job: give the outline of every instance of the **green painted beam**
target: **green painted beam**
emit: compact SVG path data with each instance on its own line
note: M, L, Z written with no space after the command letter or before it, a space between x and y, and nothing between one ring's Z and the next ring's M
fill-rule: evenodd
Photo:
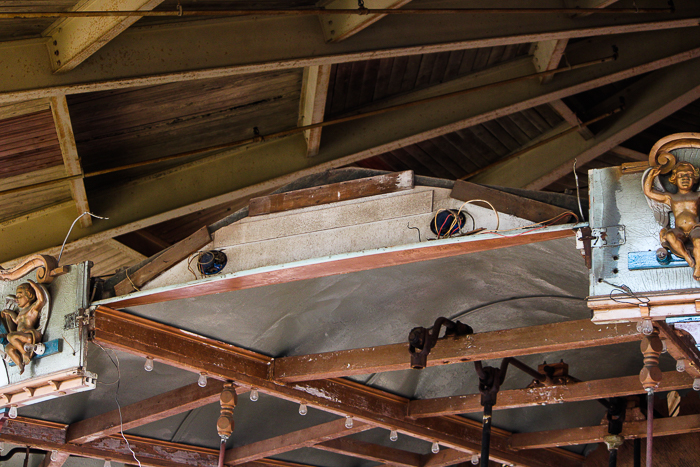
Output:
M565 15L524 15L432 15L388 17L347 41L326 44L317 18L311 16L222 19L130 28L111 41L83 62L77 71L54 75L47 52L47 38L0 43L0 102L42 97L59 93L75 93L237 74L388 57L570 38L588 37L698 26L700 17L700 4L687 1L679 4L676 13L653 15L592 15L581 19ZM462 7L462 1L450 0L443 7ZM532 2L533 6L544 6L539 2Z

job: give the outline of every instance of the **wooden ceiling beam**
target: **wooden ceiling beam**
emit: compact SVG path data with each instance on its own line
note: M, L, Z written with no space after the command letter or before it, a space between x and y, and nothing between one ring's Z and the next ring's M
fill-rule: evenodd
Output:
M338 379L289 384L269 379L269 368L273 359L234 346L132 315L99 306L94 312L94 341L105 347L144 357L149 356L159 362L197 373L205 372L213 378L233 381L245 386L258 388L259 392L298 403L304 402L310 406L342 416L352 416L356 423L397 430L401 433L430 442L439 441L441 445L472 454L480 451L481 431L480 424L460 417L441 417L414 421L407 418L408 400L346 380ZM492 459L504 463L513 463L529 467L567 467L580 466L581 458L562 451L533 451L522 455L514 453L508 445L508 433L494 428L491 451Z
M326 42L340 42L358 33L386 16L377 14L367 15L342 15L322 15L318 17L323 31L324 38ZM397 9L407 4L412 0L367 0L366 8L375 9ZM335 9L354 9L358 8L358 0L327 0L318 3L317 6L330 10Z
M596 426L540 432L512 434L511 439L512 447L517 450L540 449L563 446L579 445L593 443L603 443L603 437L608 434L608 425L600 425ZM700 432L700 414L665 418L654 418L653 437L667 436L687 433ZM627 439L646 438L646 421L636 421L624 423L621 436Z
M329 87L331 69L331 65L317 65L305 67L303 73L298 126L305 126L317 123L322 122L324 118L326 103ZM318 154L320 146L322 128L321 127L303 131L307 144L307 156L314 156Z
M659 331L660 337L665 341L668 352L674 359L678 360L682 359L685 360L685 372L693 378L700 378L700 351L694 341L688 342L679 336L672 327L662 320L654 324Z
M227 450L223 462L228 465L238 465L264 458L307 447L311 447L317 444L369 430L374 426L359 422L355 422L351 428L345 428L345 419L339 419L333 421L272 438Z
M135 462L130 447L144 467L210 467L218 462L218 450L202 448L128 435L124 435L129 442L129 446L121 436L111 436L95 442L78 445L65 442L67 425L22 417L6 421L0 434L0 441L25 446L30 446L50 452L54 450L70 455L104 460L105 459L130 465Z
M593 139L586 141L577 133L571 133L521 155L516 159L509 160L482 173L469 180L476 183L516 187L537 190L542 189L571 172L574 159L580 167L685 106L700 97L700 83L696 78L700 72L700 61L692 60L671 68L657 71L645 77L620 93L626 97L626 106L623 111L600 122L603 130L599 131ZM620 105L616 95L598 107L596 115L606 112Z
M103 16L105 17L63 18L56 21L41 34L48 39L47 43L51 67L54 73L62 73L72 70L117 36L141 18L136 16L128 17ZM152 10L164 0L121 0L116 3L110 0L90 0L81 2L71 10L80 11L127 10L125 11Z
M498 395L498 403L492 408L496 410L528 407L571 402L594 400L604 398L619 397L645 393L638 376L632 376L573 383L562 385L500 391ZM480 401L480 394L464 395L433 399L413 400L409 403L409 417L414 418L430 417L480 412L482 408ZM661 392L691 388L694 380L686 374L673 371L664 373L662 381L657 391Z
M680 28L697 27L700 9L693 1L679 4L672 18L659 21L652 15L594 15L584 18L570 18L555 14L545 22L540 15L495 15L488 17L480 15L424 15L385 18L379 27L366 29L351 40L326 45L322 32L313 16L250 17L173 23L153 28L130 28L96 52L81 65L81 73L55 75L46 63L46 48L52 41L11 41L0 44L0 56L5 57L4 66L0 68L0 102L24 100L64 93L99 91L125 87L154 85L179 81L390 57L527 43L548 40L598 36ZM154 54L168 56L168 60L153 60ZM260 30L265 30L264 40L259 39ZM461 1L454 1L453 6L462 7ZM233 47L219 47L230 43Z
M640 335L633 324L618 324L605 327L594 324L589 320L579 320L553 324L481 333L460 337L441 339L428 355L428 366L476 361L568 350L626 342L639 341ZM410 355L408 351L408 343L402 343L358 349L346 350L310 355L285 357L274 360L273 374L275 379L286 382L309 381L313 380L410 369Z
M65 95L55 96L50 98L50 105L57 134L63 158L66 176L83 175L69 112L67 100ZM90 211L85 186L83 180L79 178L67 182L70 188L72 198L75 202L78 215ZM92 225L92 216L86 215L79 220L81 227L86 228Z
M553 109L572 127L581 125L583 122L560 98L549 103ZM581 127L579 133L584 139L588 140L594 137L592 131L587 127Z
M124 431L207 405L218 401L224 384L217 380L210 380L205 388L199 387L196 383L167 392L121 408L121 413L116 410L73 423L67 428L66 442L76 444L84 444L119 433L123 426ZM236 389L240 393L248 390L241 388Z
M49 98L41 98L27 101L22 101L10 104L0 105L0 120L6 119L43 111L50 109L50 103Z
M75 246L102 240L205 208L222 204L275 189L300 177L347 165L377 155L571 95L700 56L700 39L681 30L615 36L615 41L621 53L618 60L565 73L548 86L542 86L535 80L522 81L483 90L470 97L468 107L462 95L408 109L324 128L324 144L312 164L307 156L307 145L302 135L220 152L217 156L136 181L120 189L91 193L90 204L95 213L111 219L94 222L91 228L75 232ZM52 223L32 219L5 228L4 238L11 239L0 244L0 263L22 256L59 247L75 215L71 212L60 210L52 214ZM426 90L418 91L403 99L413 100L433 94L466 89L533 73L532 63L527 58ZM573 64L610 55L612 40L603 38L585 42L585 47L571 47L569 58ZM43 234L40 239L32 234L40 229ZM120 203L114 203L115 196L119 196Z
M327 451L389 465L400 467L423 467L423 456L419 454L370 443L350 438L342 438L317 444L313 446L316 449Z

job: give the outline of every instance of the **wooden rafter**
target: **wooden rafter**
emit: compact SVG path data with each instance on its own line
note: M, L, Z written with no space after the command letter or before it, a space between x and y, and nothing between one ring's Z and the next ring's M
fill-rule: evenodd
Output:
M632 376L582 382L556 386L547 386L532 388L499 391L498 402L493 408L495 410L528 407L546 404L553 404L601 399L602 398L619 397L637 394L644 394L638 375ZM413 400L409 404L409 416L413 418L419 418L478 412L482 410L479 393L470 395L454 396L436 399ZM661 392L686 389L692 386L692 378L686 374L675 372L664 372L662 382L657 390Z
M373 426L359 422L354 422L351 428L345 428L345 419L340 419L326 423L250 444L230 449L226 452L224 462L228 465L238 465L257 460L265 457L277 455L290 451L314 445L371 429Z
M394 466L401 467L423 467L423 455L388 447L349 438L343 438L320 443L315 445L314 448L322 450L350 456Z
M327 42L339 42L363 30L387 15L376 14L370 15L339 15L331 15L319 16L319 20L323 29L324 37ZM366 7L372 9L395 9L405 5L412 0L368 0ZM327 0L318 3L326 9L354 9L358 7L358 2L355 0Z
M438 441L444 446L465 452L469 455L480 451L481 430L480 424L458 417L443 417L414 421L407 418L408 400L346 380L325 380L289 385L268 379L271 358L132 315L98 306L94 318L94 341L105 347L144 357L149 356L160 362L190 371L205 372L215 378L234 381L244 386L255 387L262 393L299 403L303 402L318 409L344 416L352 416L356 422L387 429L395 429L404 434L431 442ZM492 441L492 458L502 463L514 463L530 467L554 466L559 467L578 465L581 458L557 451L535 451L515 456L508 445L508 433L494 430Z
M461 337L440 340L428 357L428 365L450 364L468 361L487 360L503 357L543 353L635 341L640 340L640 335L633 324L619 324L606 327L594 324L587 320L580 320L553 324L482 333ZM324 353L312 355L285 357L276 359L274 365L274 375L276 379L287 382L312 380L408 369L410 365L408 347L406 343Z
M686 372L694 378L700 378L700 352L694 342L692 344L681 338L667 323L662 321L655 323L659 331L661 338L665 340L669 354L677 360L684 359L685 363Z
M85 444L112 435L119 433L123 426L125 431L135 427L150 423L218 401L224 384L217 380L211 380L204 389L195 384L176 389L121 408L121 424L120 420L120 412L116 410L71 424L68 428L66 436L66 442L77 444ZM238 387L237 392L247 391Z
M597 425L599 426L586 427L551 431L513 434L512 439L512 447L519 450L548 448L560 446L577 445L602 442L604 436L608 434L606 425ZM675 417L654 419L653 437L666 436L687 433L700 432L700 415L687 415ZM646 438L646 421L625 422L621 435L625 438Z
M305 126L317 123L322 122L324 118L327 97L330 79L331 65L317 65L304 68L302 82L298 126ZM321 127L304 131L304 135L307 145L307 156L314 156L318 154L320 146L322 128Z

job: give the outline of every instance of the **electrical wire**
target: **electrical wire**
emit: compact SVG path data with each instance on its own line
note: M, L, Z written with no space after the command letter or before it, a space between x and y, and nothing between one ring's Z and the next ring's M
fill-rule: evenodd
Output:
M515 301L531 299L540 299L544 298L557 299L566 299L580 301L585 301L585 298L568 295L556 294L536 294L532 295L528 295L512 297L497 300L476 306L462 311L448 318L453 321L458 319L468 314L496 305Z
M118 399L118 394L120 386L121 375L120 370L119 360L117 355L114 351L114 360L112 357L103 346L98 343L94 343L101 348L111 361L117 370L117 376L115 394L115 400L116 404L117 404L120 422L120 433L134 459L138 464L139 467L143 467L140 461L137 457L130 444L124 434L123 427L123 419L122 415L121 406ZM113 383L104 383L107 384L115 384Z
M67 241L69 237L76 222L80 219L86 215L89 215L95 218L100 219L106 220L110 218L95 215L87 211L85 211L77 217L73 222L64 240L57 260L57 264L59 264Z
M609 298L617 303L637 305L638 304L648 304L651 300L647 297L642 295L637 294L631 290L632 289L624 284L618 285L611 283L601 278L599 281L604 283L613 287L609 294ZM613 297L613 292L617 290L621 292L622 294L635 299L638 303L619 300Z
M573 172L575 179L576 189L577 195L577 199L579 210L581 216L581 220L585 220L582 209L580 191L578 173L577 175L576 168L577 160L575 157L573 165Z

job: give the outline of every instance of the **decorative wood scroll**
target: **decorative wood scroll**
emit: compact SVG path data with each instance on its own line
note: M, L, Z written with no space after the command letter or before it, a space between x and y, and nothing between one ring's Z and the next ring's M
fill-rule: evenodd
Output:
M46 255L33 255L19 265L11 269L6 270L0 267L0 280L7 281L12 281L17 280L34 270L37 270L37 282L41 284L46 284L52 282L55 276L65 272L58 269L58 263L54 257Z

